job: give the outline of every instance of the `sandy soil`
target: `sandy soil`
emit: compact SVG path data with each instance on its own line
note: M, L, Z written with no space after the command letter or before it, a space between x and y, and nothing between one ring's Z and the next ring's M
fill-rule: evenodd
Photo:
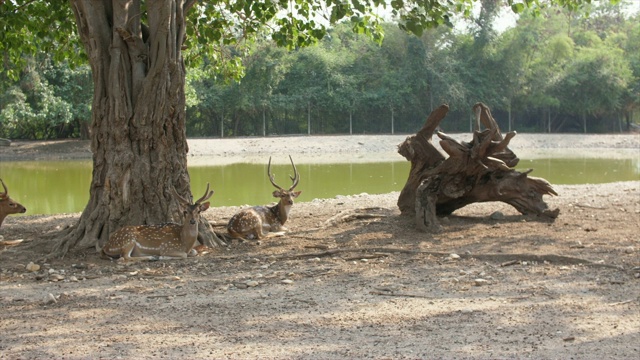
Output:
M442 220L444 231L434 235L415 231L412 219L401 217L395 205L398 194L343 196L295 204L287 235L253 244L237 242L185 260L127 264L103 260L91 249L77 249L63 259L42 260L52 248L57 232L74 224L80 214L8 217L0 230L5 239L25 239L22 244L0 249L0 358L16 359L49 358L253 358L368 358L383 359L448 358L623 359L640 357L640 181L596 185L557 186L558 197L546 198L547 204L562 211L555 221L522 215L502 203L473 204ZM317 137L250 139L190 140L191 161L230 161L263 157L272 153L290 153L296 158L321 159L346 157L393 156L395 148L406 136ZM546 135L522 134L513 139L511 147L516 153L573 149L607 156L640 154L640 135ZM0 149L0 160L90 156L87 142L27 142ZM220 231L238 207L210 208L204 215ZM495 210L504 213L504 218L491 218Z

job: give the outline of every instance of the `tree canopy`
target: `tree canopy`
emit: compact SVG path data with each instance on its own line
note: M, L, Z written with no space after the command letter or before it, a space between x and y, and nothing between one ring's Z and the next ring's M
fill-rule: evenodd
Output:
M638 57L638 14L625 16L620 5L601 3L568 9L549 5L546 9L524 8L515 26L501 33L492 30L499 9L490 2L482 1L487 8L470 17L467 28L443 26L423 31L420 37L404 32L392 22L382 22L370 29L386 39L379 45L368 36L354 31L354 24L344 21L325 30L316 46L288 51L273 40L265 29L257 29L251 41L232 38L208 48L195 46L206 53L192 51L187 74L187 135L192 136L243 136L277 134L334 133L389 133L393 131L412 132L422 124L423 117L442 102L451 105L450 131L469 130L467 111L477 100L489 104L507 129L517 122L519 131L556 132L596 132L625 130L635 111L639 107L640 71ZM19 76L16 82L5 77L0 113L0 137L41 139L86 136L91 106L91 83L88 66L76 66L84 52L75 50L73 59L59 61L50 53L19 57L15 63L25 62L20 73L11 72L21 67L5 67L5 75ZM58 51L74 46L68 39Z

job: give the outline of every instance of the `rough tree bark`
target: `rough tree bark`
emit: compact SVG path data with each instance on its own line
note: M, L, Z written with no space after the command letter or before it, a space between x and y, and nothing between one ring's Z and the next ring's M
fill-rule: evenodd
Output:
M507 146L516 133L511 131L503 137L497 124L491 115L489 108L480 102L472 108L476 115L476 127L471 143L460 142L436 130L448 111L448 105L442 105L431 113L422 129L414 135L407 138L399 147L398 152L411 162L411 167L409 177L398 199L398 205L403 215L415 215L418 228L425 231L438 232L441 228L436 216L445 216L460 208L475 202L500 201L510 204L523 214L536 214L556 219L560 209L550 210L542 199L542 195L558 195L545 179L527 176L532 170L518 172L514 168L520 160ZM432 139L434 133L441 139L440 145L448 157L434 146ZM486 130L480 131L480 122L485 126Z
M181 50L185 35L185 14L196 1L146 1L146 11L141 10L140 1L124 0L105 1L85 0L72 0L71 4L77 23L79 35L88 55L94 83L91 130L91 148L93 155L93 168L89 202L83 212L77 225L62 237L54 250L54 255L64 255L73 247L95 247L99 249L113 232L125 225L156 224L172 221L181 223L181 214L178 201L171 194L172 186L180 194L190 196L190 181L187 169L187 145L185 127L185 70ZM206 221L201 221L199 240L206 245L212 246L220 242Z

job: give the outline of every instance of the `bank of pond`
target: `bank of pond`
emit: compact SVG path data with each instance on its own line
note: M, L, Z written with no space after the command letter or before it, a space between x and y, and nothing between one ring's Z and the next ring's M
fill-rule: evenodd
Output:
M68 160L64 161L0 161L0 176L10 188L12 197L28 209L27 215L81 212L88 202L92 165L91 160ZM303 190L297 201L306 202L318 198L331 198L339 195L378 194L400 191L407 180L410 163L401 159L397 161L342 163L296 163L301 180L296 190ZM192 188L197 190L205 187L208 181L216 192L211 199L213 206L235 206L268 204L275 200L272 196L273 188L267 176L267 164L245 163L240 162L227 165L205 165L189 166ZM562 158L521 159L518 170L534 169L530 176L543 177L554 185L600 183L640 180L640 156L617 159L570 157ZM277 181L287 185L292 171L290 164L271 165Z

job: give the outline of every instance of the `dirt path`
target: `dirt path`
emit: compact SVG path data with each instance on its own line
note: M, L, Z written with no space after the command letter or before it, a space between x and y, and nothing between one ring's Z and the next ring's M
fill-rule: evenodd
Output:
M78 214L44 216L8 217L0 230L5 239L25 239L22 244L0 250L0 358L16 359L87 358L232 358L325 359L364 358L387 359L442 358L531 358L628 359L640 357L640 181L609 184L555 187L560 196L546 199L551 208L560 207L560 217L554 222L522 215L506 205L494 203L469 205L442 221L446 230L436 235L415 232L412 220L400 216L395 204L398 194L346 196L293 205L289 235L255 244L237 243L188 260L125 265L98 258L94 250L77 250L64 259L41 260L52 248L56 232L77 222ZM238 207L208 209L205 217L215 225L224 224ZM490 216L496 210L505 216L494 221ZM30 261L41 269L28 271Z

